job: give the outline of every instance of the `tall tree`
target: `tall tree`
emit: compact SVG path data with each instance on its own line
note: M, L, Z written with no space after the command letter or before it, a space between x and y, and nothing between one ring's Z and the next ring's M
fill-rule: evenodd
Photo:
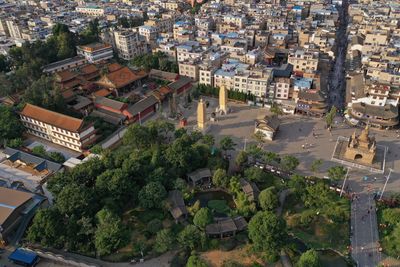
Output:
M111 253L121 247L125 245L129 239L126 228L122 225L121 219L106 209L102 209L97 213L97 217L98 221L97 228L95 234L95 244L97 252L101 255L107 255Z
M194 224L202 229L206 229L204 228L213 221L213 217L211 211L207 208L202 208L198 211L197 211L193 219L193 222Z
M220 141L220 145L221 149L225 152L225 155L227 151L232 150L233 150L236 145L233 141L231 137L227 136L225 137L223 137Z
M142 188L139 192L139 201L142 207L147 208L159 208L162 206L162 202L165 198L167 193L164 187L161 183L157 182L151 182Z
M311 249L302 254L299 260L296 265L296 267L320 267L322 266L320 261L318 253L313 249Z
M346 170L343 166L333 166L328 169L328 175L331 179L336 180L340 180L344 179L347 171Z
M265 257L269 260L275 260L278 256L278 254L283 246L285 245L287 236L286 231L286 225L284 220L276 216L273 212L264 211L262 212L258 212L250 221L248 226L249 236L250 240L253 242L253 246L256 251L263 252Z
M286 155L282 158L281 163L281 167L286 171L294 171L299 164L299 160L295 157L291 155Z
M19 119L18 119L16 114L8 107L0 105L0 142L2 143L5 141L20 137L22 134L24 129L22 124Z
M275 187L269 187L271 188L267 188L261 191L258 197L260 207L265 211L272 211L278 207L278 196Z

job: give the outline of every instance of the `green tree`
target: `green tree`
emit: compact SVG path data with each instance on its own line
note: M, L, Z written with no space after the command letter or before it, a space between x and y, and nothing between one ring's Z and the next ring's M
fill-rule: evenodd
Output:
M284 114L282 109L278 104L274 102L271 107L270 110L273 114L278 115L276 116L282 115Z
M5 141L20 137L22 134L24 129L22 124L20 121L10 108L2 105L0 105L0 141L1 143Z
M204 143L205 144L211 147L215 144L215 139L213 135L209 134L205 134L202 138L202 139Z
M264 143L266 135L261 131L257 131L257 132L253 134L254 139L260 144L260 145Z
M294 171L299 164L299 160L295 157L291 155L286 155L282 158L281 163L281 167L286 171Z
M98 220L97 228L95 232L95 246L97 251L101 256L109 254L121 247L125 245L129 239L126 228L122 225L121 219L106 209L103 209L98 212L96 216Z
M196 226L192 225L187 225L178 235L178 239L177 237L178 242L182 248L187 249L193 250L194 249L201 246L203 241L205 237L204 236Z
M147 231L153 234L155 234L160 230L162 229L163 225L162 226L162 221L156 218L157 219L154 219L149 222L148 221L147 227Z
M281 249L286 243L286 226L285 221L281 218L277 217L274 213L266 211L258 212L250 221L248 226L249 236L250 240L253 242L253 246L256 251L263 252L266 258L271 261L276 259Z
M346 170L343 166L333 166L335 167L330 167L328 170L328 175L331 179L336 180L340 180L344 179L345 176L347 171Z
M154 248L156 252L161 253L163 253L167 251L172 249L175 242L175 239L173 234L170 229L162 229L162 230L158 232L156 236Z
M317 159L313 161L311 165L311 171L315 173L318 172L321 167L323 163L323 161L321 159Z
M53 161L58 163L62 163L65 162L65 158L63 154L59 152L53 151L49 153L48 152L48 157Z
M214 173L212 179L213 184L220 187L225 187L227 186L229 182L229 178L225 170L223 169L217 169Z
M16 138L14 139L10 139L9 142L8 140L6 145L9 147L14 148L18 148L22 146L23 144L23 140L20 138Z
M326 114L325 119L327 128L330 129L331 129L333 122L337 112L337 108L334 106L332 106L330 111Z
M11 67L9 59L4 55L0 55L0 72L6 72L10 71L10 67Z
M202 229L206 229L204 228L213 221L213 217L211 211L206 207L204 208L202 208L198 211L196 213L193 219L193 222L194 224Z
M150 183L143 187L139 192L139 201L141 206L145 208L161 208L162 204L162 202L165 198L167 193L164 187L161 183L157 182L150 182Z
M311 249L302 254L299 260L296 265L296 267L320 267L322 266L320 261L318 253L313 249Z
M302 196L305 191L306 185L307 185L304 177L300 175L296 174L295 174L293 175L292 175L288 183L289 187L293 193L297 195L297 197L298 197Z
M236 205L236 209L238 213L239 214L243 216L248 217L255 213L257 209L256 206L255 202L249 200L247 196L244 192L237 192L234 200Z
M61 213L65 214L69 216L75 214L77 215L85 213L89 213L94 208L94 204L92 201L93 196L92 196L87 188L83 186L70 183L72 184L65 185L61 191L56 198L56 204Z
M244 177L249 180L251 181L258 182L266 182L268 179L268 174L266 173L261 169L257 167L251 167L244 170Z
M398 223L400 222L400 208L387 208L382 211L382 221L392 227Z
M233 141L231 137L227 136L221 139L219 143L220 145L220 147L225 153L230 150L233 150L236 145Z
M187 262L186 267L206 267L209 265L204 261L200 258L200 257L195 254L189 257Z
M400 223L397 223L392 232L388 235L384 237L384 241L383 241L385 249L389 255L393 256L397 256L400 255Z
M272 211L278 207L278 196L275 187L270 187L261 191L258 197L260 207L265 211Z
M63 234L65 233L65 229L62 215L56 207L51 207L47 209L41 209L37 211L32 223L28 230L27 234L27 238L30 242L39 243L46 247L52 247L59 248L63 247L64 240L63 239Z
M32 148L32 153L38 156L43 158L47 158L47 153L43 145L39 145Z
M147 148L151 144L151 140L148 129L146 127L136 123L128 127L128 128L123 138L123 141L124 145L130 145L135 147L136 148L140 149Z
M240 151L236 157L235 162L240 168L244 167L244 166L248 161L248 153L245 151Z

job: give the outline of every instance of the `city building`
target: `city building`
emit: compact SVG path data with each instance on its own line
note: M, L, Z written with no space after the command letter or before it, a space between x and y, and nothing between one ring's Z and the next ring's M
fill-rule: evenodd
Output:
M147 45L145 41L139 33L134 31L125 30L123 31L115 31L113 32L115 40L115 44L117 52L119 57L125 60L130 60L137 56L145 54L149 52Z

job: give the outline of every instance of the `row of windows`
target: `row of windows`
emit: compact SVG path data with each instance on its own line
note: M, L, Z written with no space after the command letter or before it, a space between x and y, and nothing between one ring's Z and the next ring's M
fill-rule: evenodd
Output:
M62 145L70 148L75 150L79 150L80 149L79 146L73 145L67 142L62 141L57 139L53 140L57 143L61 144Z

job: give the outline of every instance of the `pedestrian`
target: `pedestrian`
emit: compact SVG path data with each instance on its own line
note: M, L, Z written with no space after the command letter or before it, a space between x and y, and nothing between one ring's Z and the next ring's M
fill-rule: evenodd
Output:
M367 213L370 214L370 210L368 210Z

